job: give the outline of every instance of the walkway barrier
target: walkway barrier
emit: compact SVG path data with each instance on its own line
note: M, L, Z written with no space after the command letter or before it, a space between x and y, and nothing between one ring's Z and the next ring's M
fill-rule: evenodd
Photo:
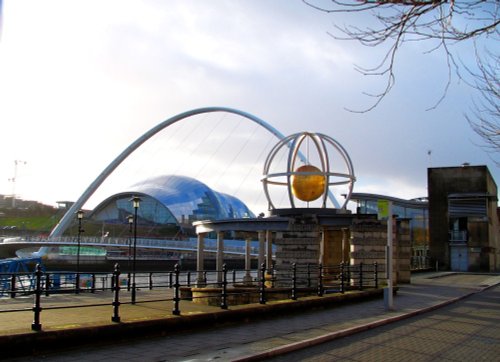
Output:
M220 271L214 270L181 271L177 263L173 270L162 272L146 272L136 273L136 299L132 300L132 291L129 287L130 275L121 274L120 266L116 264L113 273L90 273L80 274L81 285L75 285L77 272L45 272L39 263L33 273L23 275L34 282L31 291L23 291L24 295L33 295L33 307L16 309L2 308L0 314L33 310L33 322L31 326L33 331L42 331L43 310L110 306L111 322L121 322L123 318L120 307L125 304L134 305L146 303L166 301L172 303L172 314L177 316L181 314L181 303L201 303L219 307L224 310L236 305L254 303L266 304L269 300L296 300L305 296L315 295L322 296L328 293L344 293L351 290L360 290L379 287L377 264L360 264L354 265L344 264L329 266L293 263L280 269L275 267L268 268L263 263L258 270L228 270L225 263ZM109 302L89 303L89 298L84 302L61 306L44 306L47 297L55 298L65 293L75 293L76 290L89 296L99 293L103 296L109 295ZM18 293L16 289L11 287L12 298ZM192 280L192 275L197 275L196 279ZM102 297L94 301L102 301Z

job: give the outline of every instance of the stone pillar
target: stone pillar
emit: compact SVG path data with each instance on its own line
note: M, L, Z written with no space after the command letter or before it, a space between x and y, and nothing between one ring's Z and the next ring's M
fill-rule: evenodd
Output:
M286 287L290 286L292 275L292 264L296 263L298 269L301 268L304 270L308 264L317 264L320 256L320 232L316 229L316 225L297 225L294 231L281 232L277 232L275 240L276 248L276 286L279 287L281 286ZM298 273L297 278L297 286L302 287L307 285L307 276L303 273Z
M224 260L223 261L224 247L224 232L218 232L217 235L217 251L216 260L217 282L221 284L223 280L223 276L222 272Z
M202 287L206 286L206 279L204 273L204 243L205 233L200 233L199 235L198 233L197 244L197 275L196 286L198 287Z
M372 264L377 261L378 267L378 276L379 280L386 280L386 257L387 235L387 222L375 219L355 219L353 222L350 244L350 265L359 265L361 262L365 264ZM395 285L397 280L393 272L393 279ZM392 268L395 270L394 263Z
M409 219L398 219L396 228L397 232L396 238L397 240L397 253L396 257L397 267L396 266L397 274L397 278L398 282L403 283L411 283L411 241L410 234Z
M357 265L361 262L367 264L372 264L377 261L379 280L386 280L386 257L387 235L387 221L381 221L374 219L358 219L354 221L351 236L351 249L350 258L351 264ZM393 254L392 252L393 282L395 286L398 283L409 283L411 279L410 271L411 251L411 246L409 226L409 220L400 218L397 222L397 227L393 227Z

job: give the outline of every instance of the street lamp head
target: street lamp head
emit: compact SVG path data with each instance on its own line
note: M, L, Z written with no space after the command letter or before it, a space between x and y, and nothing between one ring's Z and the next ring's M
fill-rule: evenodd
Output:
M78 219L81 220L83 219L84 211L82 210L78 210L76 213Z
M132 202L133 206L135 209L139 208L140 202L142 201L140 197L136 196L134 196L129 200Z
M129 224L133 224L134 220L134 216L132 215L128 215L127 218Z

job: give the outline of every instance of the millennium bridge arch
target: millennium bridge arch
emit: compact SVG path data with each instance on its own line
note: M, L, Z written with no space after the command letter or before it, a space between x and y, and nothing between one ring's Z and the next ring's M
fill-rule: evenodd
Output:
M99 175L87 188L80 197L70 208L61 219L51 232L50 237L60 237L69 226L73 220L75 212L82 208L85 203L114 170L131 154L144 143L159 132L171 125L184 119L200 114L218 112L224 112L238 115L258 124L263 127L274 135L280 140L286 138L283 134L263 120L247 112L232 108L215 106L213 107L207 107L199 108L184 112L174 116L160 123L156 126L152 128L137 139L132 143L107 166ZM330 199L336 207L339 207L337 200L331 195ZM299 155L302 159L304 155Z
M169 126L184 119L200 114L218 112L223 112L235 114L243 117L258 124L276 136L280 140L285 137L282 133L263 120L249 113L237 109L226 107L216 107L209 107L199 108L184 112L174 116L162 122L145 133L133 142L106 167L99 175L87 188L78 199L65 214L51 232L50 237L54 237L61 236L69 226L73 220L75 212L82 208L85 203L114 170L130 155L138 148L152 137Z

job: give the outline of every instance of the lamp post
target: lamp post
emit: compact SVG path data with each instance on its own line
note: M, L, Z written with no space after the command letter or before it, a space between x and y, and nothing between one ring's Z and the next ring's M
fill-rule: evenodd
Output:
M131 265L132 243L132 227L134 223L134 216L132 215L128 215L127 218L129 226L129 234L128 247L129 245L128 252L128 277L127 282L128 280L127 287L128 291L130 291L130 278L131 274L130 269L131 271Z
M76 284L75 293L79 295L80 283L80 242L81 234L84 230L82 228L82 221L84 213L83 210L78 210L76 213L78 221L78 225L77 244L77 263Z
M140 205L140 201L142 201L139 197L135 196L130 199L130 200L134 209L134 234L133 257L133 264L132 269L133 275L132 284L132 288L131 303L135 305L136 293L136 283L135 279L136 275L136 254L137 232L137 217L138 209Z

